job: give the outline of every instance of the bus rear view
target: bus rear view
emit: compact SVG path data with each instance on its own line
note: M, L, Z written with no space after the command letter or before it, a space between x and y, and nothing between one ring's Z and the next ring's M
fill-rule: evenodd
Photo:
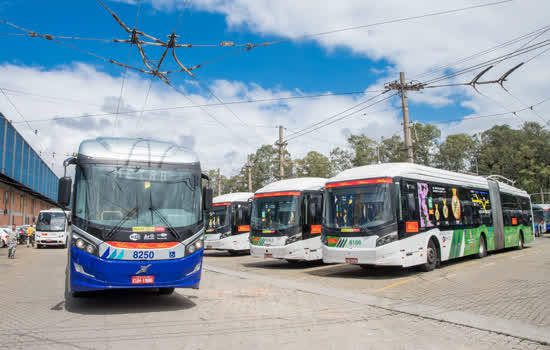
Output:
M76 297L80 292L118 288L159 288L160 294L170 294L176 287L198 288L201 275L204 230L203 211L211 206L212 194L210 189L202 190L201 181L202 177L198 158L193 152L170 143L139 139L99 138L82 142L77 157L66 160L65 165L76 164L72 211L72 230L69 239L66 292ZM69 203L70 179L64 177L60 182L59 201L65 205Z

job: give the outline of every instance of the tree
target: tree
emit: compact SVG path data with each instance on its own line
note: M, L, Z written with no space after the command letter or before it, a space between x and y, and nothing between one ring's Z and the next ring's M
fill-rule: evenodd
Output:
M439 151L435 157L435 165L440 168L453 171L471 169L477 160L476 159L479 147L479 141L476 135L472 136L465 134L448 135L444 142L440 144Z
M297 161L295 175L299 177L319 177L326 178L331 177L331 165L328 157L318 152L314 151L310 151L303 159Z
M331 177L336 175L339 173L352 167L352 163L351 163L353 156L352 152L347 150L337 147L330 151L329 159L331 172L330 173Z
M441 135L441 131L436 127L430 124L413 123L411 126L414 159L415 163L430 166L433 162L433 158L437 151L438 142L437 141Z
M404 149L404 144L400 136L394 134L391 138L387 138L383 139L379 145L379 149L380 157L381 162L402 162L406 160Z
M353 151L353 157L351 161L353 166L360 166L372 164L377 162L376 147L376 142L368 138L364 135L351 135L347 140L351 147Z

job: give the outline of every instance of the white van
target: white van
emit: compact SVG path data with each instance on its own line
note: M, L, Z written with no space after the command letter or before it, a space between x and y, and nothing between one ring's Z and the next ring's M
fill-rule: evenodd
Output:
M36 222L35 237L35 241L37 248L49 245L60 246L66 249L67 243L67 238L70 231L70 216L60 209L52 209L40 211Z

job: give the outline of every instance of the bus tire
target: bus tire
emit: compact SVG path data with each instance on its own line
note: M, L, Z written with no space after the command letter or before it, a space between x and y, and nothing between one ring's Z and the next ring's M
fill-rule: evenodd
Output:
M426 272L428 272L434 270L439 264L439 256L440 256L435 243L434 243L433 239L430 239L426 251L426 258L427 262L425 264L421 265L420 266L420 270Z
M158 293L156 294L161 295L169 295L173 294L173 293L175 289L174 287L168 287L164 288L159 288Z
M519 237L519 242L517 248L518 250L522 250L524 247L523 233L520 230Z
M485 237L482 233L482 235L480 235L479 246L478 255L477 253L477 258L483 258L487 256L487 246Z

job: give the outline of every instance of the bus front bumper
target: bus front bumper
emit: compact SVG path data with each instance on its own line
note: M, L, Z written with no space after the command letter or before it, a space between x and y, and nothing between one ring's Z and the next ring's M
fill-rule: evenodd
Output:
M249 250L249 232L230 236L220 239L215 239L209 240L208 234L205 235L205 239L204 244L206 250L225 250L240 251Z
M202 249L186 257L180 259L162 260L131 261L102 259L71 246L70 257L70 277L71 291L75 292L114 289L141 288L162 288L169 287L198 289L200 283L203 253ZM153 277L154 282L143 284L132 284L133 276ZM137 273L144 269L145 272Z
M320 237L310 238L311 239L302 240L282 246L263 246L251 244L250 247L250 252L252 256L263 258L271 258L293 260L305 260L309 261L314 260L322 260L322 255L321 242Z
M324 244L322 248L323 254L323 263L346 263L364 265L397 266L404 266L405 260L405 252L401 252L397 244L393 243L389 243L389 244L374 248L343 248L329 247Z

